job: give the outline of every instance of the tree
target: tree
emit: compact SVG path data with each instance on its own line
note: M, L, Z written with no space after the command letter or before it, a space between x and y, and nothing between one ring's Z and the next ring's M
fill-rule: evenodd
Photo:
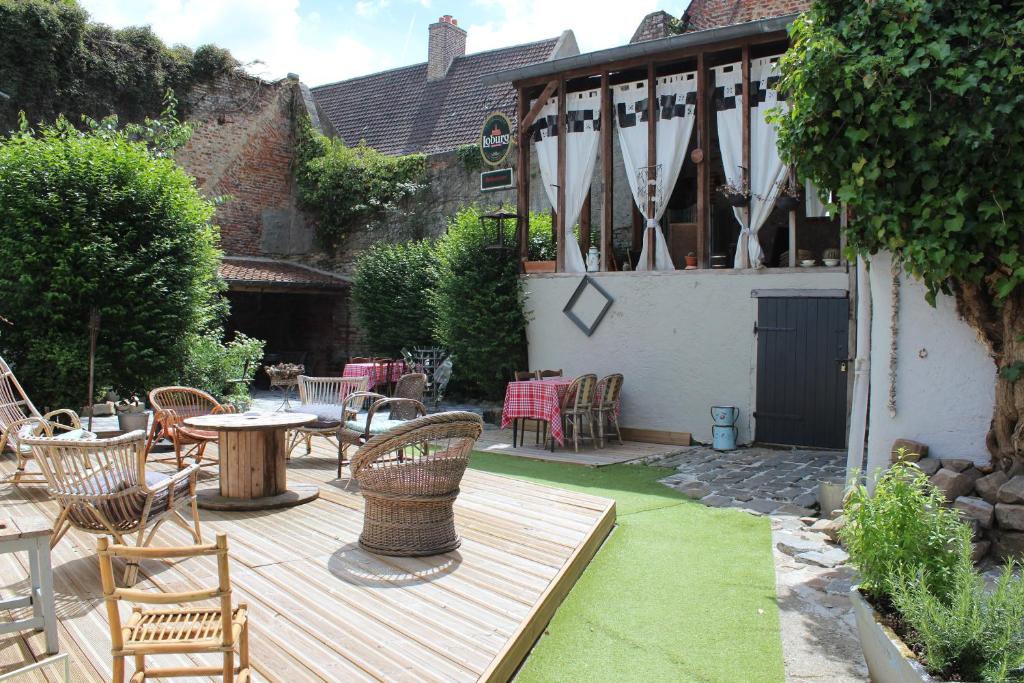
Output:
M1024 108L1024 4L1013 0L817 0L791 27L792 46L782 61L783 87L789 98L789 113L776 115L783 155L820 188L828 189L850 208L852 217L846 235L850 247L866 255L888 250L902 267L926 285L930 303L939 292L955 295L960 313L986 342L998 369L995 410L987 445L997 466L1024 468L1024 380L1024 321Z
M113 120L89 122L90 132L82 133L61 118L56 124L33 131L25 127L7 139L0 138L0 254L5 255L0 275L0 316L10 324L0 324L0 351L11 363L39 406L78 406L85 396L88 364L88 325L92 309L99 311L101 328L97 347L96 388L112 387L125 394L179 381L189 367L191 350L205 335L216 332L225 309L217 267L220 259L212 203L201 196L191 178L169 158L161 144L182 142L172 122L153 122L118 130Z

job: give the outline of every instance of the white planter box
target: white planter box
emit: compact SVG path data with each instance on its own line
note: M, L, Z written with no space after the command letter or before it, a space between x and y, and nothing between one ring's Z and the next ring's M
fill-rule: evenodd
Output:
M923 666L895 633L891 629L879 622L877 614L855 586L850 594L864 657L873 683L938 683L938 679L931 677Z

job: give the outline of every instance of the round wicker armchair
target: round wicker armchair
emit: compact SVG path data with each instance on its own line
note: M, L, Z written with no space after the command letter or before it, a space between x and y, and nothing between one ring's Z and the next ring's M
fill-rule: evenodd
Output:
M394 556L424 556L444 553L458 548L461 541L455 529L453 507L471 450L482 431L482 420L477 414L466 412L445 412L410 420L367 441L353 457L351 470L364 498L364 525L359 541L361 547L375 554Z

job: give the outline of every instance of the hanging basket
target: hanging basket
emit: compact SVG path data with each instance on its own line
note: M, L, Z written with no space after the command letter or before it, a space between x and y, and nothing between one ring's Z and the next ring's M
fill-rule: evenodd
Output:
M750 196L745 194L733 193L726 193L724 196L729 204L734 207L740 208L748 205L750 201Z
M788 212L796 210L799 206L799 198L791 195L778 196L775 206L779 209Z

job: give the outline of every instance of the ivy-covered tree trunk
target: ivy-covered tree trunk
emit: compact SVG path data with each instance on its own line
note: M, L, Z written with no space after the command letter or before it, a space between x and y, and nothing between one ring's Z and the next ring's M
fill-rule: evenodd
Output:
M968 283L958 285L955 290L959 311L987 344L996 366L996 380L994 414L986 445L993 459L993 465L1014 474L1024 473L1024 290L1016 289L996 306L985 287Z

